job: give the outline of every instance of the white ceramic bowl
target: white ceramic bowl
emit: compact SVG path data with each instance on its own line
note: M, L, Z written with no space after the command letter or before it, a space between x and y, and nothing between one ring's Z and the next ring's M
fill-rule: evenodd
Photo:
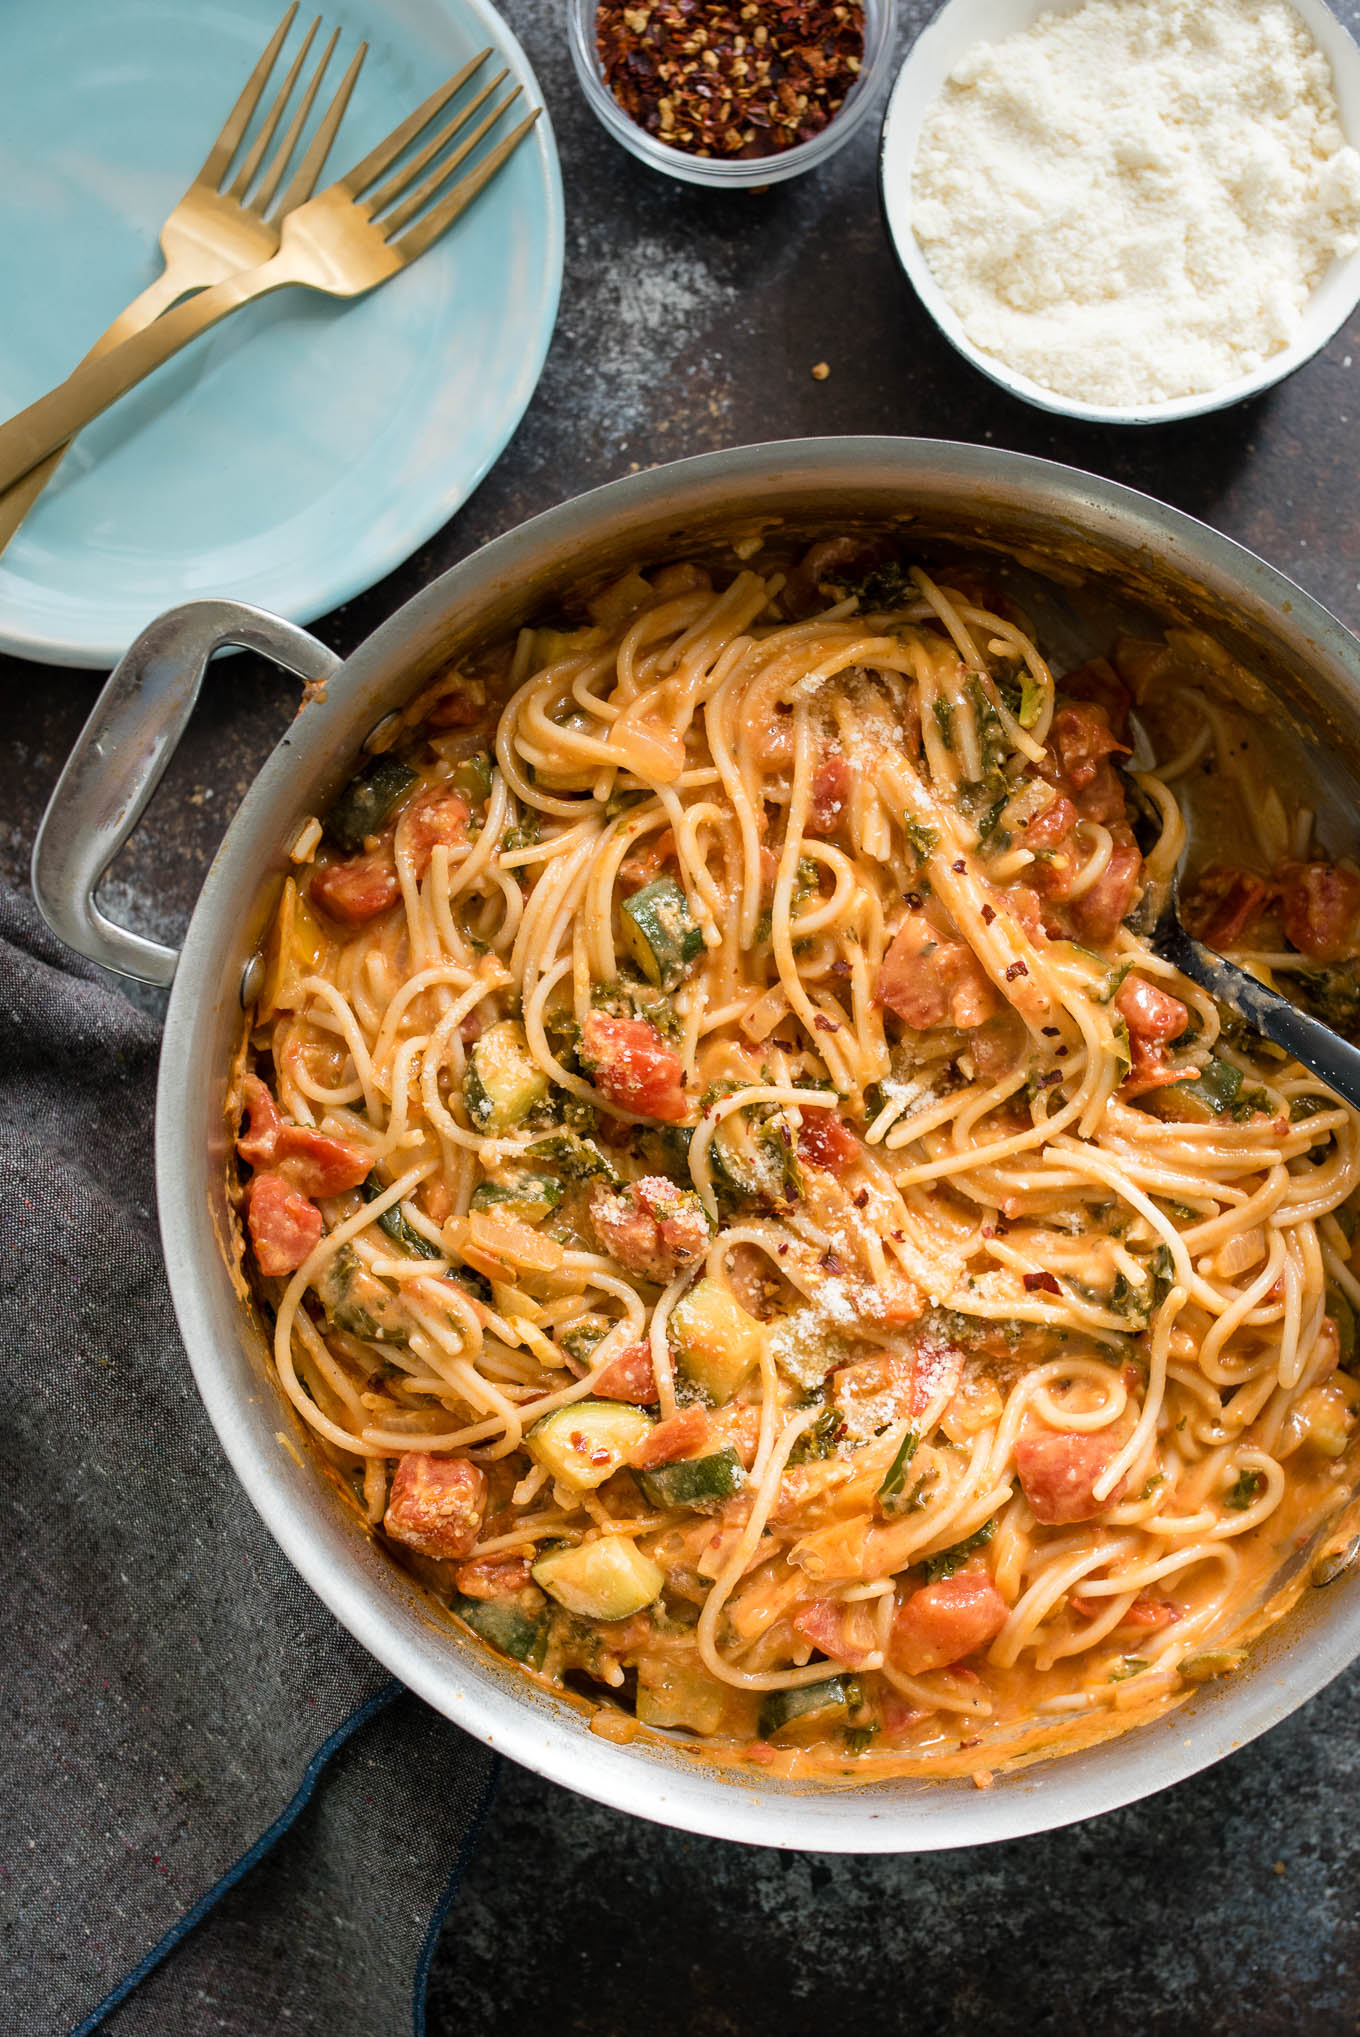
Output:
M880 165L884 215L894 248L918 296L944 335L969 362L1005 390L1042 409L1094 423L1157 424L1209 413L1242 401L1280 382L1325 346L1360 301L1360 250L1333 263L1307 303L1299 337L1253 372L1212 390L1140 406L1112 407L1069 398L1016 371L972 342L934 277L912 227L912 173L922 124L957 62L979 41L998 42L1029 27L1043 12L1073 12L1080 0L947 0L905 59L892 91L884 121ZM1343 130L1354 145L1360 146L1360 48L1322 0L1289 0L1330 63Z

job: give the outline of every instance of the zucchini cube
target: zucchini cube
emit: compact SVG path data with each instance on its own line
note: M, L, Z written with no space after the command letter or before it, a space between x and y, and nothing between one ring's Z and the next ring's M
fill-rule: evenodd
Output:
M703 1392L714 1405L721 1405L730 1400L758 1364L763 1342L762 1326L738 1304L727 1289L706 1275L674 1305L668 1324L677 1348L680 1371L688 1382Z
M523 1223L536 1223L557 1208L563 1200L563 1187L555 1177L525 1172L517 1175L507 1182L480 1181L473 1192L470 1204L471 1210L483 1212L497 1210Z
M586 1399L555 1410L537 1423L525 1438L528 1450L555 1479L572 1491L583 1492L596 1488L616 1472L652 1427L651 1418L638 1408L622 1402Z
M627 950L649 983L668 992L678 986L703 947L702 935L692 916L685 893L675 879L660 876L622 902L623 935Z
M709 1737L722 1730L728 1712L730 1692L689 1656L646 1654L638 1662L636 1712L640 1723L659 1728L681 1727Z
M326 838L345 853L358 854L370 838L381 833L409 791L417 784L417 773L391 755L378 755L350 780L331 807L323 824Z
M834 1676L821 1681L769 1692L760 1712L760 1732L767 1738L796 1731L820 1734L832 1725L843 1723L859 1694L852 1679Z
M533 1579L568 1611L582 1618L610 1621L626 1618L650 1604L661 1594L665 1573L627 1537L607 1534L577 1546L554 1551L540 1558L532 1567Z
M535 1669L541 1668L546 1650L548 1624L546 1618L532 1615L510 1600L482 1600L460 1597L452 1602L451 1611L483 1640L498 1651Z
M487 1029L472 1047L463 1098L474 1126L494 1136L506 1131L547 1100L549 1089L548 1077L531 1056L522 1026L511 1020L499 1020Z
M648 1502L662 1510L683 1507L702 1511L718 1507L744 1488L745 1473L735 1450L728 1447L706 1456L677 1461L638 1473L638 1481Z

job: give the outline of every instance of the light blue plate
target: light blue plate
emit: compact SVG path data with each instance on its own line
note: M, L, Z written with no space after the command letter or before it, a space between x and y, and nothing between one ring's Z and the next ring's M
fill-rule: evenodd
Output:
M305 624L351 597L400 563L460 507L505 446L535 389L556 316L563 259L562 195L555 148L547 118L436 248L366 298L346 303L294 288L246 308L194 344L85 431L0 561L0 650L46 662L107 667L159 611L196 595L231 595ZM159 269L158 227L199 166L283 8L281 0L3 0L0 16L0 416L21 408L69 372L94 338ZM323 179L340 175L461 64L489 43L498 52L481 75L506 63L532 106L543 100L523 51L484 0L316 0L343 33L326 82L337 81L360 38L372 45Z

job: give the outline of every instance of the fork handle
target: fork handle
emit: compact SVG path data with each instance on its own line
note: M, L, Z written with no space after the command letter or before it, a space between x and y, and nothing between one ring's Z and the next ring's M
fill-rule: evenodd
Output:
M1169 928L1159 928L1154 944L1156 951L1261 1034L1290 1053L1352 1107L1360 1108L1360 1048L1191 936L1178 921Z
M284 250L264 264L231 277L167 311L146 328L99 358L87 357L63 383L0 427L0 491L8 488L182 348L245 303L298 279Z
M134 299L104 331L83 358L87 361L99 358L154 321L183 294L186 287L168 266ZM5 548L56 472L70 443L61 445L0 496L0 553Z

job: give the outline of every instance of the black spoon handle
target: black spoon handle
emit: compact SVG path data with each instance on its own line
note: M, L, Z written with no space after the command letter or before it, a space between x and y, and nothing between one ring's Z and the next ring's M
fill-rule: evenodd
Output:
M1158 953L1268 1039L1292 1054L1345 1102L1360 1110L1360 1049L1243 970L1194 939L1174 915L1166 915L1152 943Z

